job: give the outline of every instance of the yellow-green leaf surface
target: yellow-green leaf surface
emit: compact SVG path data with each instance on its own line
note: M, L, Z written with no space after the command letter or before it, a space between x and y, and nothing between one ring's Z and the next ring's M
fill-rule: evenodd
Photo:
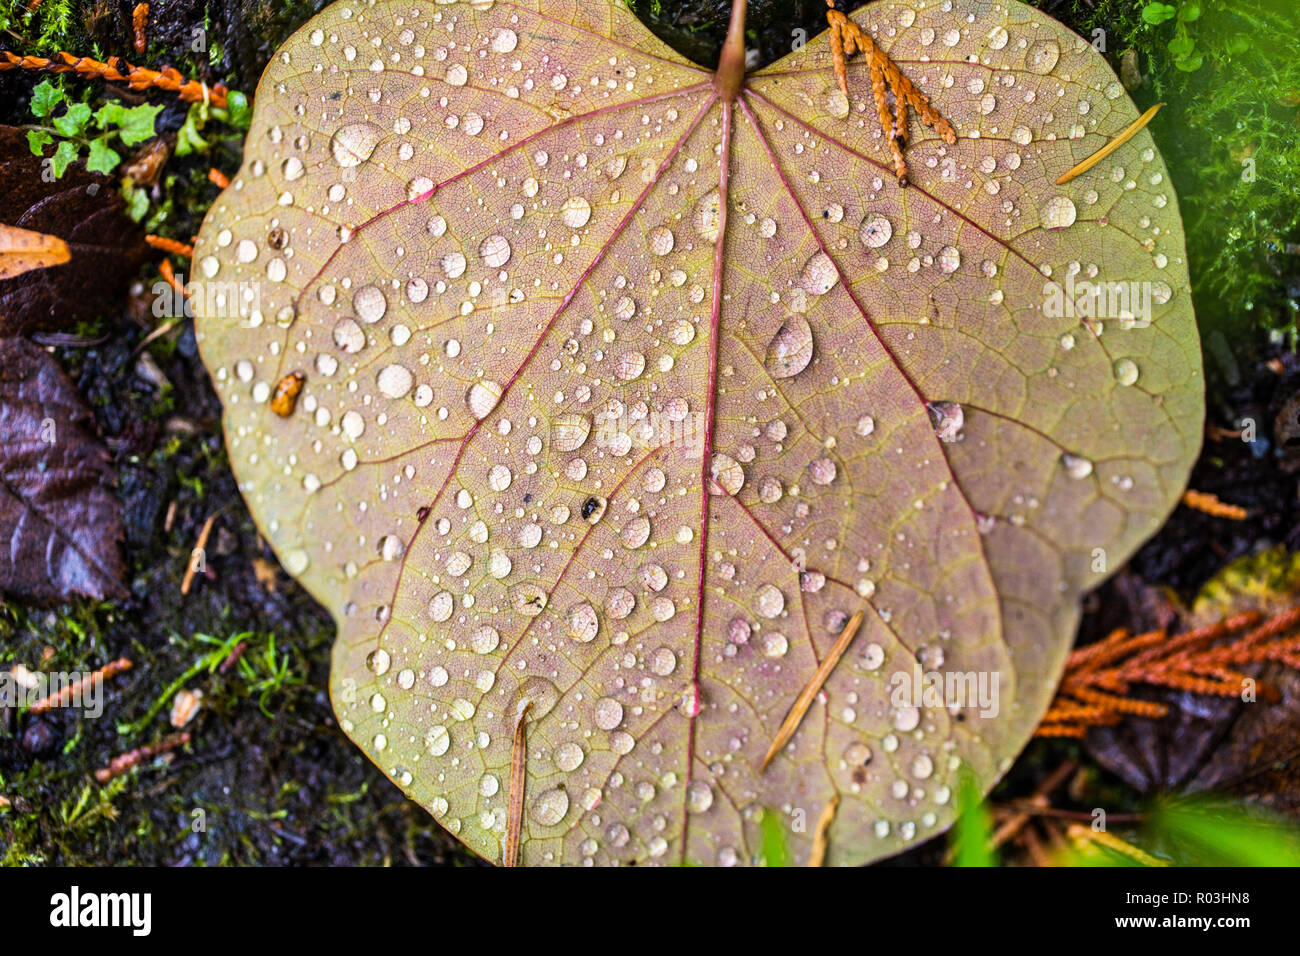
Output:
M1090 172L1059 188L1055 178L1122 131L1138 114L1100 54L1059 24L1022 4L948 0L877 3L853 14L958 131L951 147L913 118L906 150L912 185L897 185L861 54L849 62L850 102L837 89L826 36L752 76L733 103L615 2L341 2L294 34L261 79L243 168L212 208L196 247L196 329L223 404L231 463L252 513L284 564L337 619L330 692L342 727L387 776L479 855L498 862L517 806L522 864L748 864L760 856L765 813L788 822L791 860L806 861L831 798L827 863L854 865L895 853L948 827L963 767L988 789L1022 748L1051 696L1078 619L1079 595L1121 564L1173 507L1200 442L1204 394L1177 201L1149 134L1142 132ZM852 614L866 618L787 744L764 771L761 758ZM1065 308L1051 283L1079 295L1081 283L1134 283L1139 297L1084 318ZM907 698L915 674L947 676L958 696ZM306 379L286 418L271 409L279 382L296 372ZM511 795L512 754L523 762L522 788Z

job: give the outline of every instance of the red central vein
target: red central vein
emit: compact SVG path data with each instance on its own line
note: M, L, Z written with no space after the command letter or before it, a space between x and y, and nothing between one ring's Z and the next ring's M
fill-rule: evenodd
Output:
M718 199L718 231L713 265L707 381L706 385L705 432L701 458L701 498L696 625L694 638L691 693L696 696L688 716L686 760L682 816L681 847L681 863L686 857L689 788L692 781L697 713L701 705L699 699L707 551L709 535L709 515L712 453L716 412L717 377L728 208L729 171L733 104L723 100Z

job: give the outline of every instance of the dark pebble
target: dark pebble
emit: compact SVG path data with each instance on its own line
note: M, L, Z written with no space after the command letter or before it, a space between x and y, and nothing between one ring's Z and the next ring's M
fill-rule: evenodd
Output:
M51 752L58 742L58 735L50 724L39 718L34 718L23 731L22 742L23 750L30 755L36 757L44 756Z

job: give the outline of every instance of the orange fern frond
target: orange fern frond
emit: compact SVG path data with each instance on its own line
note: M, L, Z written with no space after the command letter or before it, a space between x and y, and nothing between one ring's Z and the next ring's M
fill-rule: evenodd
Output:
M1044 715L1035 736L1082 738L1090 727L1113 725L1128 717L1162 718L1170 712L1168 704L1132 697L1132 687L1139 685L1177 690L1204 696L1237 697L1254 682L1255 690L1266 699L1278 699L1278 693L1241 670L1246 665L1270 661L1300 670L1300 605L1263 620L1260 611L1242 612L1170 637L1161 629L1133 636L1125 629L1117 629L1101 640L1071 652L1055 701Z

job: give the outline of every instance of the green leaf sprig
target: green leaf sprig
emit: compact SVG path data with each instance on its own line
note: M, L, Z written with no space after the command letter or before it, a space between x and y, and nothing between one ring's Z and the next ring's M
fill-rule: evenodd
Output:
M31 101L32 114L44 124L28 128L28 143L34 155L43 156L46 146L57 142L51 166L55 178L61 178L69 165L84 154L87 170L110 175L122 161L122 156L112 145L114 140L130 148L156 136L155 121L163 106L147 104L128 108L119 102L110 102L93 111L87 104L68 102L64 91L47 80L35 86ZM60 106L66 107L56 115Z

